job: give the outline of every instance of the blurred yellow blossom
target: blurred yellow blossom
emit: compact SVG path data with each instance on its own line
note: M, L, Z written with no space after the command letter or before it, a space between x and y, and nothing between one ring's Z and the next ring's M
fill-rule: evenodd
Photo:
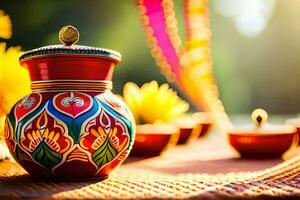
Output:
M0 160L7 158L10 158L7 147L4 143L3 135L5 114L6 115L11 107L21 98L30 92L30 81L28 71L20 66L19 61L19 57L22 52L21 52L19 47L11 47L6 50L6 43L0 43ZM0 38L9 39L12 34L12 24L10 19L8 15L5 15L4 11L0 10Z
M11 107L19 100L27 94L30 93L30 81L28 72L25 68L21 67L18 60L21 53L19 47L11 47L6 50L6 43L0 43L0 160L6 158L11 158L9 154L3 139L1 136L3 136L4 124L5 115L6 115Z
M153 81L144 84L140 89L135 83L129 82L124 85L123 96L124 100L131 110L133 114L137 124L141 124L150 123L150 124L157 123L167 123L184 114L189 108L189 104L177 96L176 92L171 89L168 84L164 84L159 87L157 81Z
M11 37L12 33L12 24L10 19L8 15L5 15L4 11L2 10L0 10L0 38L9 39Z
M22 53L19 47L11 47L6 50L6 43L0 43L0 101L0 117L8 113L9 109L19 100L26 95L30 93L30 82L29 75L28 71L19 64L19 58Z

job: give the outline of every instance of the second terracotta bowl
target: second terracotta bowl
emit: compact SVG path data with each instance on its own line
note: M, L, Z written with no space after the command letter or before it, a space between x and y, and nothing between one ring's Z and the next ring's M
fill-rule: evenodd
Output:
M158 156L168 149L169 148L176 145L177 142L179 137L179 130L176 126L172 125L157 125L148 124L144 125L137 125L136 127L136 131L135 142L132 150L130 155L133 156L140 156L147 157Z
M180 117L172 123L178 127L180 131L179 136L178 142L176 143L180 145L189 143L192 140L198 138L202 128L202 125L197 123L195 119L192 117L187 116L183 117Z
M199 126L198 128L199 132L198 136L201 137L205 136L209 131L211 128L213 124L213 120L211 114L208 112L198 112L193 114L193 118L195 119Z

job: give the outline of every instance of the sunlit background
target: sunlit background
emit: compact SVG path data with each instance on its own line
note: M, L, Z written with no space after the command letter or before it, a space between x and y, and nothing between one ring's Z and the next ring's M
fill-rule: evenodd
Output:
M300 113L300 93L298 92L300 72L300 22L299 1L291 0L282 1L270 0L210 0L212 39L212 47L215 75L218 82L221 97L228 113L248 113L256 107L263 107L273 114ZM117 0L95 0L91 1L75 0L54 1L50 0L39 1L35 0L9 1L0 0L0 8L10 15L14 26L13 38L7 41L9 46L21 45L23 51L46 45L58 43L57 34L60 27L67 24L77 26L81 33L80 44L114 49L120 51L123 57L122 63L117 66L114 78L114 89L115 93L121 93L124 84L129 81L135 82L139 85L154 79L161 83L167 82L164 76L160 74L159 70L147 47L142 26L139 21L139 11L136 7L134 0L121 1ZM180 34L184 42L182 8L183 0L175 0L176 15L179 23Z

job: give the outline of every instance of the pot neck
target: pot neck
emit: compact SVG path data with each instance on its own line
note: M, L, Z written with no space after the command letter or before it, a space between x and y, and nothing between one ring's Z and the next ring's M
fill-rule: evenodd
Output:
M30 76L32 82L37 81L60 80L80 80L111 81L113 75L114 67L116 63L112 61L103 59L95 58L83 58L68 56L69 57L64 57L60 55L54 55L46 57L32 59L30 60L26 60L22 62L22 65L28 69Z
M73 91L78 91L95 92L100 93L112 90L112 81L104 80L44 80L42 81L32 81L31 84L31 88L33 92L54 92Z

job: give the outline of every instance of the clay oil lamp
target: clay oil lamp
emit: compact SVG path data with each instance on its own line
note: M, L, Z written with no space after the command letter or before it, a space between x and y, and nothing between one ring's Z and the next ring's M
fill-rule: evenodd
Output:
M287 122L284 122L288 125L295 127L297 131L298 136L300 137L300 117L298 118L291 118L285 121ZM298 142L298 145L300 145L300 139Z
M174 124L178 127L180 132L179 134L179 138L177 142L178 145L186 144L190 142L191 140L196 139L199 135L201 131L202 126L198 124L194 118L190 116L182 116L184 117L180 117L175 120L174 120L173 124Z
M251 115L253 123L252 125L238 127L228 132L229 142L234 149L240 154L242 158L270 158L281 157L284 153L293 148L297 145L298 141L298 136L296 133L296 129L290 126L286 125L272 125L267 123L268 115L266 111L262 109L255 109Z
M213 124L213 118L211 113L207 112L196 112L198 113L194 113L193 116L196 121L198 124L198 129L199 133L198 136L201 137L205 136L210 130L212 128Z

